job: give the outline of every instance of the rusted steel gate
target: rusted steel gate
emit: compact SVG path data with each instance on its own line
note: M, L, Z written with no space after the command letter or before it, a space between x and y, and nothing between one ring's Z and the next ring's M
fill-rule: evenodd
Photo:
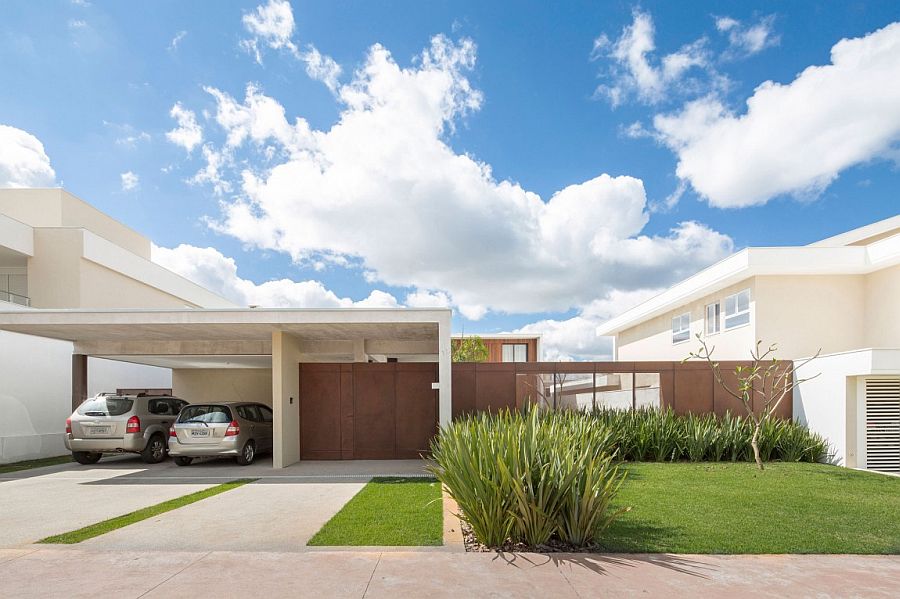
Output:
M300 459L397 459L416 458L427 451L438 425L438 397L431 385L438 380L437 363L300 363Z
M454 417L468 412L522 407L530 402L560 408L602 406L633 408L648 405L664 408L670 407L677 413L714 413L721 416L728 412L743 414L745 410L738 400L732 397L716 382L708 365L700 362L655 362L544 362L522 363L453 363L452 368L452 408ZM727 384L736 389L735 366L749 366L747 361L721 361L720 365ZM778 415L789 419L792 414L792 401L788 396L779 407ZM756 409L761 409L761 402L757 401Z

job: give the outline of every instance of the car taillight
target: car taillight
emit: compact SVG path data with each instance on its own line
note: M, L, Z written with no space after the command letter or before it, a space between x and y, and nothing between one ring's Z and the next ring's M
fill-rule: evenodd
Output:
M68 435L72 433L71 422L71 418L67 418L66 421L65 431Z
M128 419L126 426L126 433L137 433L141 432L141 424L140 420L138 416L133 416Z
M226 437L239 435L240 431L240 427L238 421L232 420L225 432Z
M171 427L169 433L169 437L177 437L177 435L176 431L174 427Z

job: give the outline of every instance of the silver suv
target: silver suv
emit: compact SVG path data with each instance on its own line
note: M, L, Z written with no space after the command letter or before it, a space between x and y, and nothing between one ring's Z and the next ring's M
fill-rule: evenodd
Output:
M258 453L271 451L273 444L273 413L269 407L260 403L224 402L213 404L193 404L184 408L171 428L169 434L169 452L178 466L188 466L195 457L208 457L227 456L234 457L239 465L250 465Z
M80 464L95 464L106 453L138 453L146 463L158 463L166 458L168 431L181 409L189 403L179 398L168 396L121 395L105 393L88 399L82 403L66 422L65 447L71 451L74 459Z

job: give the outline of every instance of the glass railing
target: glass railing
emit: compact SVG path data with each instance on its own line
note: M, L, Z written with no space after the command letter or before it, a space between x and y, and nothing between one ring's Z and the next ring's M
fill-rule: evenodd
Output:
M11 292L2 290L0 290L0 302L5 302L30 307L31 301L29 297Z

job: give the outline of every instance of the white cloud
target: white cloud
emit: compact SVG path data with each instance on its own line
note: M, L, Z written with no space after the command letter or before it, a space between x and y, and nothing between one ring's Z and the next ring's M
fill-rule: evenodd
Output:
M417 290L406 295L405 303L407 306L415 308L433 308L431 307L443 308L450 307L452 303L451 299L446 293L439 291L435 292L431 292L424 290Z
M287 0L269 0L268 4L256 6L255 11L245 14L242 19L245 29L251 34L250 38L241 40L241 47L253 55L258 64L262 64L261 45L278 50L284 49L298 56L298 50L295 44L291 41L294 31L295 24L292 10L290 4Z
M369 281L426 291L412 293L411 304L440 293L467 318L480 318L489 310L520 313L559 310L582 306L614 289L657 287L689 274L732 251L731 239L697 223L682 223L667 233L649 235L642 232L650 217L642 181L631 177L602 175L556 192L548 201L512 181L494 179L490 165L451 150L444 138L465 115L481 107L482 97L466 77L475 64L475 45L468 39L456 43L438 35L411 67L400 67L384 47L375 44L351 81L337 89L342 108L338 122L328 130L313 130L303 117L288 121L282 104L250 85L242 102L215 88L208 89L217 103L213 117L225 139L219 145L206 144L216 176L198 175L194 182L234 181L234 196L222 201L223 215L213 226L251 246L287 253L299 264L339 264L360 269Z
M612 360L612 338L598 336L596 332L597 326L614 316L648 299L659 292L656 288L628 292L613 291L606 298L592 301L576 316L563 320L548 319L535 322L514 330L513 333L535 334L540 332L543 357L546 361Z
M83 29L87 27L87 23L85 20L77 19L72 19L68 21L68 28L75 30L79 29Z
M244 27L252 37L240 41L241 47L254 56L257 63L262 64L262 46L277 50L284 50L305 63L305 69L309 77L325 84L333 94L339 86L338 80L343 69L332 57L322 54L313 44L307 44L306 49L301 51L292 39L295 31L295 21L290 3L286 0L269 0L268 4L257 6L254 11L243 16Z
M187 35L189 33L185 30L180 30L182 31L177 32L169 44L168 49L171 53L177 51L179 45Z
M183 148L188 152L192 152L194 148L202 142L203 138L203 134L201 126L197 122L195 113L182 107L181 102L176 102L170 111L170 116L176 120L178 127L166 133L166 138L171 142Z
M830 184L844 169L881 157L890 156L900 140L900 23L893 24L860 38L842 40L832 47L830 65L808 67L791 82L784 84L768 81L759 86L747 101L747 111L742 114L732 113L717 97L707 97L688 103L680 112L656 116L654 124L658 137L678 155L677 174L715 207L734 208L763 204L774 197L789 194L799 197L814 197Z
M726 33L729 41L729 48L725 58L751 56L767 48L779 44L780 38L773 32L775 17L770 14L751 25L744 25L739 21L730 17L716 17L716 27L721 33Z
M152 245L152 261L242 306L256 305L264 307L334 308L357 307L399 307L398 301L390 294L379 290L372 291L368 297L358 301L336 295L319 281L311 280L297 282L289 279L273 280L258 284L238 276L236 262L231 258L225 256L213 247L202 248L183 244L173 248L168 248Z
M591 59L609 59L610 65L606 77L609 81L598 86L594 94L606 97L615 108L633 95L642 103L657 104L679 89L694 87L698 84L687 76L693 68L706 72L712 71L705 38L699 39L657 60L653 55L655 48L655 34L653 21L650 13L634 10L632 24L624 28L619 38L614 43L604 34L595 40ZM719 77L710 77L715 84Z
M54 185L56 176L42 143L34 136L27 132L17 128L5 125L0 125L0 187L46 187Z
M120 174L121 184L122 191L128 192L136 189L139 185L140 181L139 176L131 171L127 171Z

